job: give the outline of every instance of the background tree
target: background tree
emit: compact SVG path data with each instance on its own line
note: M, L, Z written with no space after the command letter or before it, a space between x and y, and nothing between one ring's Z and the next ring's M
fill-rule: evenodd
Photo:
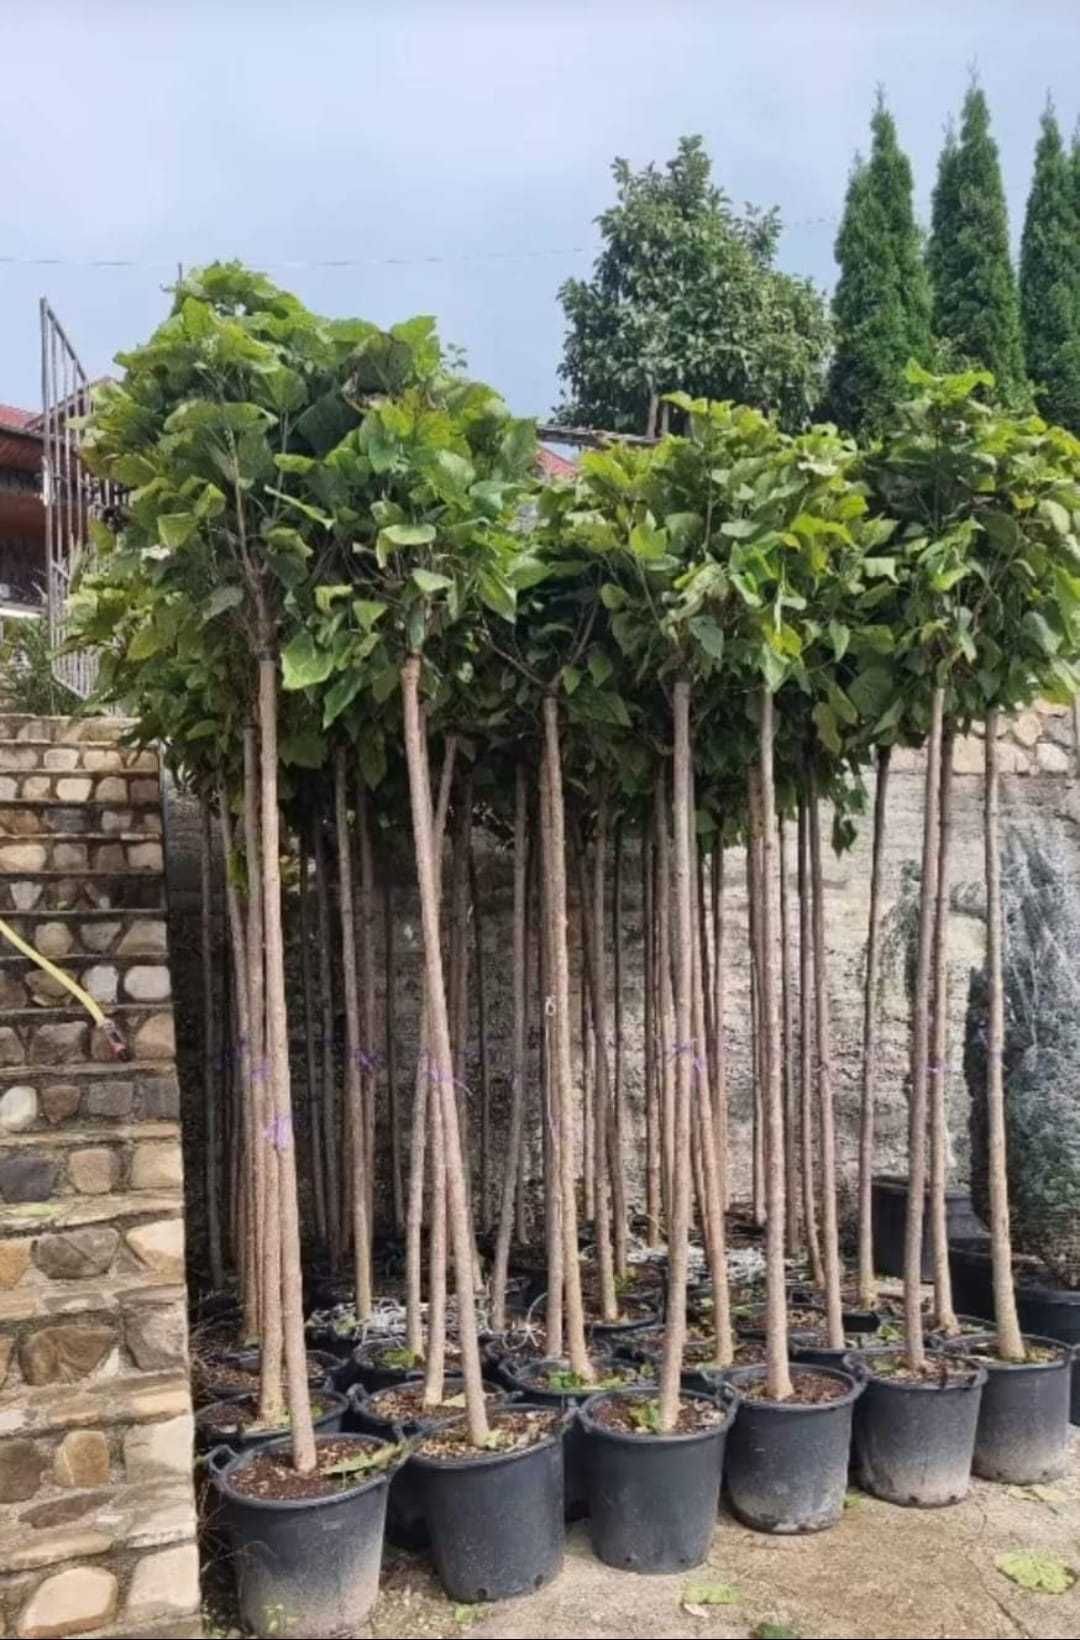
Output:
M1038 408L1047 419L1076 431L1080 426L1080 198L1052 104L1043 113L1021 245L1020 298L1025 356Z
M711 164L700 136L682 138L676 155L661 172L653 164L636 173L623 158L613 164L618 201L598 219L604 244L590 280L568 280L558 292L568 323L560 372L568 391L556 414L564 421L639 433L654 421L661 394L674 390L743 402L775 412L787 425L804 424L820 397L831 328L822 296L809 281L780 272L773 266L781 227L777 213L750 209L740 218L711 179Z
M964 100L959 139L949 130L941 155L933 202L928 267L933 293L933 328L936 337L958 361L970 363L993 371L1000 396L1005 402L1023 401L1027 396L1017 285L1010 257L1007 212L997 147L991 135L989 108L981 87L973 83Z
M841 270L833 298L836 345L829 377L829 413L846 429L857 432L878 429L901 390L903 370L912 357L924 363L930 346L930 291L912 201L911 165L898 144L895 123L879 91L871 121L872 143L868 161L857 155L850 179L844 214L834 251Z

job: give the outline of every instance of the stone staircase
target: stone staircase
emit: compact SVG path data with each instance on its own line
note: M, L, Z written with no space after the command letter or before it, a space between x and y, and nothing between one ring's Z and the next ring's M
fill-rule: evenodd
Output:
M42 719L0 714L0 917L98 1000L127 1045L123 1061L66 990L0 937L0 1633L23 1637L84 1634L181 1636L200 1633L184 1280L183 1183L167 939L161 807L156 755L123 747L121 720Z

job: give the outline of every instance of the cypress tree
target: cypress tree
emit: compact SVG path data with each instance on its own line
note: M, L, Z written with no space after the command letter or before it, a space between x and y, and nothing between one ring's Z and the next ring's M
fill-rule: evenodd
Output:
M1051 104L1043 113L1022 239L1020 269L1020 296L1025 356L1039 410L1047 419L1075 430L1080 428L1080 218L1078 212L1075 143L1073 158L1067 155Z
M938 339L955 358L993 371L999 396L1008 402L1022 402L1028 395L1024 364L1017 285L1009 250L1007 211L996 143L991 136L989 109L982 88L972 84L964 100L959 139L947 132L934 195L928 265L933 291L933 328Z
M879 91L871 122L872 142L869 160L856 156L835 251L841 269L833 301L837 340L830 376L830 413L846 429L857 432L879 427L903 387L903 370L912 358L925 362L929 348L930 296L912 200L912 174L908 159L898 145L896 127Z

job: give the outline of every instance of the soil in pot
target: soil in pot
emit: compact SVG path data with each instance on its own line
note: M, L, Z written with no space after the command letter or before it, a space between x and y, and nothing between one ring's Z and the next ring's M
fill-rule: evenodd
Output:
M1034 1485L1061 1477L1067 1466L1073 1348L1052 1339L1024 1335L1026 1358L1021 1364L1003 1360L998 1354L996 1336L984 1332L979 1338L970 1336L947 1346L984 1365L987 1373L978 1419L972 1466L974 1473L984 1479L1016 1485Z
M652 1363L616 1361L611 1355L594 1353L590 1358L595 1375L592 1381L584 1380L571 1370L565 1360L517 1358L505 1362L506 1381L531 1403L571 1412L600 1390L627 1387L655 1379L655 1367ZM581 1518L588 1511L580 1428L575 1416L566 1422L563 1434L564 1454L565 1508L567 1520Z
M222 1516L235 1562L241 1620L255 1634L322 1637L352 1631L366 1620L377 1598L381 1564L388 1477L400 1455L397 1446L380 1440L334 1435L317 1439L317 1471L308 1477L293 1470L288 1440L225 1459L224 1453L210 1455L222 1503Z
M793 1365L791 1372L794 1394L784 1402L769 1399L764 1365L731 1372L727 1379L741 1399L727 1443L726 1483L732 1508L741 1521L755 1529L778 1534L810 1533L833 1527L841 1519L847 1486L853 1410L864 1386L853 1373L830 1367Z
M235 1396L258 1394L260 1374L260 1354L258 1350L193 1355L191 1369L193 1394L198 1407ZM330 1386L331 1375L337 1364L337 1358L328 1353L311 1349L307 1353L309 1385L314 1389Z
M902 1353L870 1350L860 1356L867 1385L856 1414L854 1437L855 1463L860 1485L874 1496L903 1506L938 1507L962 1501L969 1488L976 1432L986 1372L985 1365L936 1351L919 1372L912 1372Z
M269 1426L260 1423L257 1396L241 1395L214 1403L200 1410L195 1416L196 1446L202 1450L225 1443L236 1452L245 1452L277 1442L289 1428L288 1419L283 1425ZM327 1435L340 1432L347 1407L346 1396L324 1388L311 1397L312 1416L317 1435Z
M393 1338L388 1340L367 1341L356 1346L350 1357L355 1380L370 1392L414 1379L423 1374L424 1359L407 1348L403 1338ZM460 1369L460 1350L448 1341L446 1347L445 1360L447 1372L454 1373Z
M659 1406L652 1388L602 1393L590 1398L579 1411L589 1503L590 1535L595 1555L609 1566L645 1573L673 1573L699 1565L709 1553L716 1524L725 1440L736 1410L737 1397L726 1386L716 1395L683 1393L675 1431L658 1432Z
M787 1314L789 1339L793 1342L812 1342L820 1330L822 1317L820 1310L807 1307L789 1306ZM735 1315L735 1330L741 1337L762 1340L766 1337L766 1314L764 1305L756 1305Z
M471 1445L466 1424L460 1420L432 1431L419 1442L412 1456L424 1486L433 1562L448 1598L469 1603L507 1598L535 1590L552 1580L562 1567L565 1536L563 1502L563 1431L567 1415L558 1409L517 1405L495 1411L491 1418L491 1445L482 1452Z

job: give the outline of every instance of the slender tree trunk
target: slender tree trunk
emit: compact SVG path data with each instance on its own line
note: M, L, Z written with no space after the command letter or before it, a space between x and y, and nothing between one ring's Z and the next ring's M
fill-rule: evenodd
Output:
M645 1209L649 1245L655 1245L660 1241L661 1177L658 1106L656 992L654 861L655 855L650 826L643 826L641 840L644 965L644 1097L646 1140L646 1194Z
M308 1380L302 1287L301 1248L291 1098L280 865L277 729L277 658L264 652L258 662L261 793L262 875L266 969L267 1050L269 1059L274 1129L272 1142L277 1164L281 1307L293 1464L299 1473L313 1472L316 1456Z
M553 981L551 887L545 871L548 847L550 793L542 766L539 806L540 845L537 876L539 916L538 923L538 972L541 1026L540 1075L542 1114L543 1177L545 1205L545 1244L547 1269L546 1322L547 1350L552 1358L562 1358L564 1349L564 1300L561 1189L560 1122L556 1079L555 1002Z
M515 1194L521 1161L525 1103L526 1049L528 850L528 803L525 767L519 762L515 772L515 819L514 832L512 966L513 1013L511 1105L506 1159L492 1276L492 1326L497 1333L506 1329L506 1291L509 1255L514 1225Z
M221 1220L220 1162L220 1131L222 1118L218 1075L213 914L213 854L210 800L204 796L200 801L200 924L203 997L203 1066L205 1129L204 1180L206 1193L208 1250L213 1288L218 1291L224 1286L225 1276Z
M343 1181L337 1137L339 1131L335 1042L334 985L330 898L321 816L317 816L313 833L318 942L319 987L320 999L322 1150L325 1168L325 1194L331 1265L334 1270L338 1269L343 1251Z
M663 764L658 768L654 792L656 849L656 875L657 959L659 970L658 996L660 1020L660 1133L662 1197L666 1230L670 1240L673 1205L675 1148L674 1115L675 1111L676 1045L677 1035L671 961L671 848L667 802L665 770Z
M428 1304L423 1400L425 1405L440 1405L445 1397L445 1362L447 1295L447 1216L446 1153L443 1112L444 1103L440 1096L437 1067L429 1048L427 1074L431 1084L428 1097L429 1147L431 1166ZM431 1040L430 1008L428 1014L428 1035Z
M259 1325L258 1294L258 1247L254 1209L253 1170L258 1141L254 1125L251 1049L250 992L245 924L239 893L231 868L234 844L232 821L227 794L223 788L219 795L219 810L225 870L226 899L233 956L232 975L235 992L235 1017L238 1058L238 1116L234 1133L234 1147L240 1156L239 1184L236 1199L241 1209L238 1262L244 1313L244 1340L256 1338Z
M686 1289L688 1269L688 1238L692 1181L690 1148L694 1062L697 1050L693 1034L693 949L695 937L691 875L693 817L691 795L690 687L687 679L679 678L673 687L674 747L672 819L674 838L674 897L676 918L676 1049L672 1210L668 1241L668 1293L659 1385L659 1422L662 1432L676 1428L680 1404L680 1382L686 1335Z
M921 1303L921 1273L926 1182L926 1137L931 963L938 863L938 813L944 689L937 687L933 691L931 724L927 748L926 780L917 959L911 1041L911 1088L909 1100L909 1171L904 1264L905 1320L908 1365L915 1372L926 1366Z
M574 1153L568 957L566 919L567 905L563 792L557 703L554 695L546 695L543 704L545 740L544 776L548 789L545 871L550 886L549 913L553 992L555 1002L554 1035L556 1049L553 1080L559 1117L564 1297L567 1353L571 1369L589 1381L594 1376L585 1340L577 1230L574 1171Z
M339 884L342 960L342 984L345 1008L345 1085L347 1142L352 1181L351 1193L352 1235L357 1318L363 1321L369 1316L372 1308L371 1262L368 1235L367 1194L365 1175L366 1138L362 1073L362 1053L354 899L352 850L348 813L348 753L342 745L335 753L335 804Z
M307 836L302 833L300 841L299 872L301 980L303 1003L307 1115L310 1122L310 1167L317 1239L322 1246L327 1244L325 1181L321 1142L321 1130L311 946L311 901L309 877L310 854Z
M954 1309L949 1263L947 1218L948 1146L946 1099L946 1077L948 1046L948 948L953 771L955 725L951 717L943 722L939 795L939 840L932 962L932 1045L929 1072L930 1131L930 1205L935 1324L950 1335L959 1331Z
M821 829L817 775L811 763L807 775L812 885L816 1032L818 1053L818 1110L820 1130L822 1222L821 1227L825 1282L824 1286L828 1347L836 1350L844 1348L839 1243L836 1197L836 1143L832 1076L831 1007L827 965L826 914L821 846Z
M800 1249L798 1152L798 1093L795 1073L796 1055L794 960L789 868L785 822L782 816L778 824L778 846L780 869L781 988L783 1043L784 1130L787 1238L790 1255L796 1257Z
M773 767L774 706L771 693L763 686L760 698L758 801L755 817L761 856L761 1007L766 1075L763 1104L765 1140L767 1315L766 1365L767 1373L766 1393L771 1400L785 1400L794 1392L789 1370L784 1253L785 1249L785 1192L783 1138L783 1099L780 1056L780 1028L776 946L779 929L775 859L776 818Z
M596 1171L594 1144L596 1123L595 1052L590 1013L589 990L584 953L584 938L582 938L581 969L579 983L579 1022L581 1088L582 1092L581 1155L582 1198L586 1222L594 1222L596 1213L595 1191ZM581 883L582 909L582 926L585 918L584 901L585 891L583 877Z
M587 983L592 1007L595 1070L592 1155L594 1171L594 1229L601 1318L608 1323L618 1319L611 1232L607 1143L608 1131L607 1117L611 1098L610 1073L607 1040L607 979L603 932L606 920L605 897L607 836L608 832L606 800L601 796L596 809L591 897L587 880L584 848L575 828L575 850L579 867L583 965L583 988Z
M988 712L985 727L985 781L984 806L985 862L987 886L987 956L989 1013L987 1055L988 1180L990 1200L992 1265L998 1353L1005 1361L1022 1361L1026 1356L1016 1308L1012 1268L1003 1075L1004 1030L1003 915L1001 887L999 823L1000 792L998 712L995 707Z
M473 1250L453 1082L453 1069L439 927L439 896L433 843L432 806L426 748L421 728L419 696L420 656L410 656L403 666L402 677L406 751L419 884L432 1048L438 1080L431 1097L439 1100L451 1234L453 1244L459 1332L470 1441L482 1447L489 1436L476 1326ZM433 1174L441 1159L432 1155Z
M763 951L761 933L762 868L761 807L760 786L756 771L751 767L749 778L750 833L747 844L747 895L750 956L753 1089L752 1160L752 1214L754 1223L759 1226L765 1221L765 1134L764 1089L767 1085L769 1072L765 1057L766 1041L762 1007L762 983Z
M798 869L800 977L799 986L800 1038L800 1099L803 1223L814 1286L819 1289L825 1284L817 1219L814 1148L813 1045L814 1038L813 1007L813 951L808 819L805 799L800 795L798 815Z
M364 1129L364 1201L369 1253L374 1232L375 1134L378 1075L377 1042L378 1038L375 978L375 888L369 793L361 782L358 792L357 810L360 878L358 905L357 955L361 1004L361 1059Z
M470 842L468 857L469 891L472 906L474 945L474 968L476 980L478 1080L481 1131L480 1139L479 1221L485 1229L490 1223L491 1215L492 1145L486 1000L482 902L478 889L475 850Z
M725 862L724 843L721 839L714 843L710 875L711 882L713 941L713 981L714 991L713 1010L715 1037L715 1070L713 1082L714 1126L719 1163L721 1203L726 1214L729 1202L728 1168L729 1164L727 1078Z
M882 884L887 815L888 780L892 750L891 746L878 747L874 815L869 913L864 986L862 1079L859 1154L858 1247L858 1296L861 1307L872 1309L877 1303L872 1224L872 1188L875 1144L875 1109L879 1013L877 996L880 966L880 934Z
M613 902L614 1064L613 1102L608 1140L613 1204L613 1250L616 1277L623 1280L627 1273L628 1207L625 1178L626 1137L624 1013L623 992L623 888L624 840L623 823L620 817L614 828L613 878L612 892Z
M731 1364L733 1353L723 1200L720 1179L720 1158L717 1145L709 1073L709 1060L704 1050L706 1038L706 951L704 938L700 938L694 946L693 981L693 1031L696 1048L694 1059L695 1079L695 1141L701 1157L703 1218L707 1255L713 1288L714 1358L720 1366ZM700 871L695 880L694 922L703 935L704 881ZM696 803L692 802L690 823L692 829Z
M400 1098L397 1079L396 1004L397 976L393 883L389 862L385 860L382 890L384 946L384 1050L390 1135L392 1204L395 1231L400 1234L404 1227L405 1212Z

